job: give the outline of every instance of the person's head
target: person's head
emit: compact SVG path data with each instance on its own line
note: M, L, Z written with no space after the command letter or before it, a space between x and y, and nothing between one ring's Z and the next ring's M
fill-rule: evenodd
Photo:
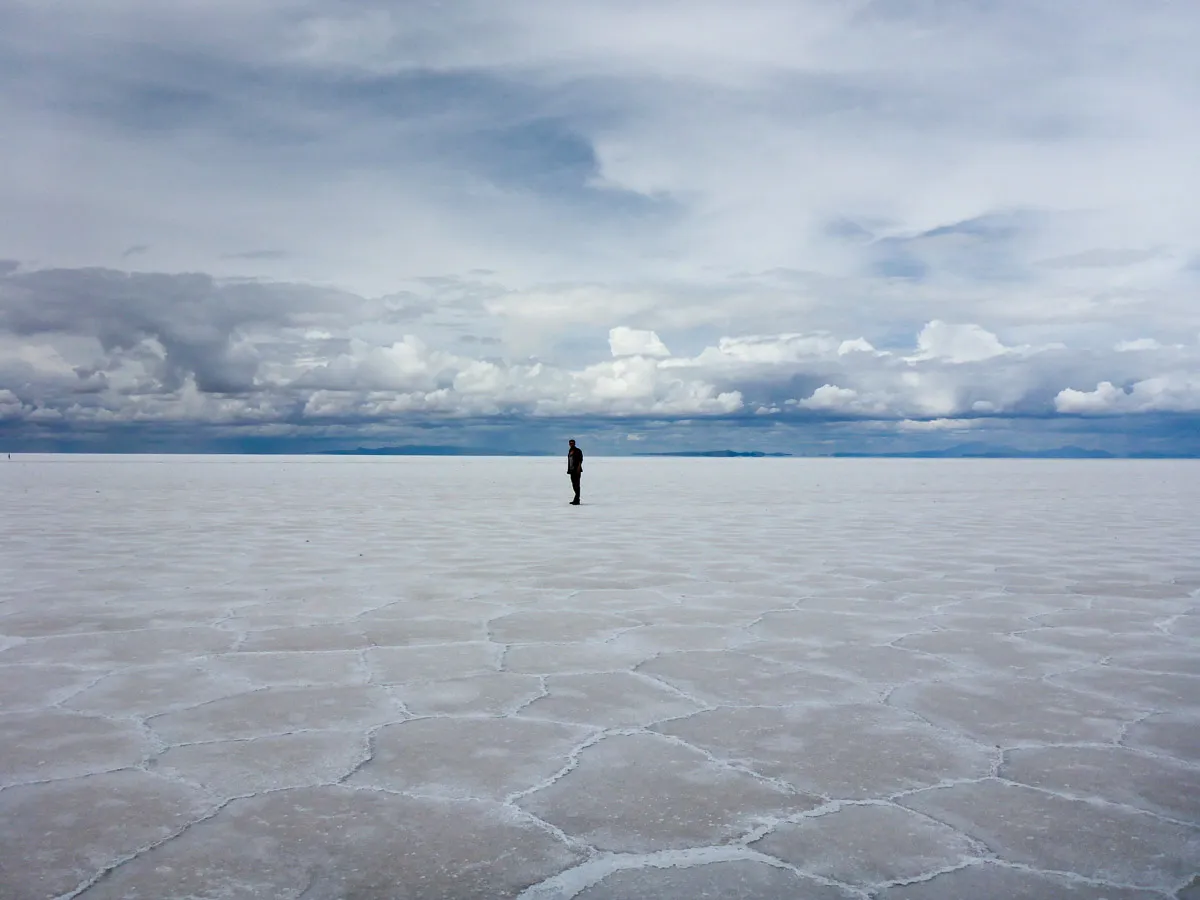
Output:
M573 439L569 439L568 444L569 442L569 446L573 448L575 445L575 440Z

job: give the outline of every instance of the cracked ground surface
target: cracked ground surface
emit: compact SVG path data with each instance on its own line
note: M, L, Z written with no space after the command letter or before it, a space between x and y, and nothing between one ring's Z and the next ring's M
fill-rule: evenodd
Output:
M592 460L584 484L585 506L569 509L557 460L21 457L0 467L0 821L0 898L62 898L447 898L756 898L1169 900L1200 897L1200 464L1191 463L801 460Z

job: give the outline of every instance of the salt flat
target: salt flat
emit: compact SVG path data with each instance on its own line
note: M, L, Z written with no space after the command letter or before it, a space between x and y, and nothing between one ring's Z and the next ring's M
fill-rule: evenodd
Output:
M569 898L1163 898L1200 893L1200 464L1179 462L587 459L582 508L568 507L569 483L559 459L20 457L0 465L0 898Z

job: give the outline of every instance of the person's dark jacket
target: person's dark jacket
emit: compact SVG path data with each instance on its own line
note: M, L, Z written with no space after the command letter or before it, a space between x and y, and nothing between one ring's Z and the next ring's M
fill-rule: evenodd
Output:
M583 451L578 447L574 447L569 450L567 458L567 470L568 474L582 473L583 461Z

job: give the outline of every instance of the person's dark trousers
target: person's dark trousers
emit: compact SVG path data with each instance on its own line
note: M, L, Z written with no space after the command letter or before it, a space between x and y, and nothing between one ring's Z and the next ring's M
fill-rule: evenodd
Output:
M572 502L576 504L580 503L581 473L570 473L571 482L574 492L574 498Z

